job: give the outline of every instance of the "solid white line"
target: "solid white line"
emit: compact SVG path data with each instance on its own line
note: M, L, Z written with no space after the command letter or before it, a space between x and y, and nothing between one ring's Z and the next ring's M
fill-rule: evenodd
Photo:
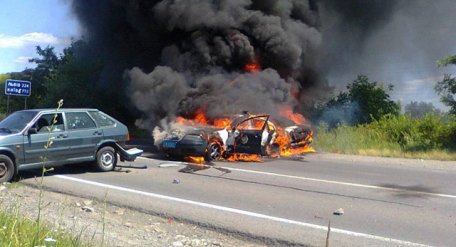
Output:
M318 182L325 183L357 187L375 189L385 190L399 192L408 192L422 195L442 197L456 199L456 195L454 195L435 193L418 191L396 188L392 188L379 186L360 184L355 183L341 182L329 180L319 179L314 178L304 177L289 175L258 171L227 167L222 167L222 168L234 171L257 174L272 176L282 177L302 180Z
M109 189L132 193L142 195L149 197L162 199L182 203L228 212L263 219L289 224L307 227L319 230L327 231L327 227L283 218L276 217L258 213L222 206L200 202L174 197L131 189L123 187L86 180L63 175L55 175L52 177L57 177L63 179L85 184L96 186ZM414 246L429 246L422 244L379 236L363 233L356 232L335 228L331 228L331 231L342 234L387 242L401 245Z

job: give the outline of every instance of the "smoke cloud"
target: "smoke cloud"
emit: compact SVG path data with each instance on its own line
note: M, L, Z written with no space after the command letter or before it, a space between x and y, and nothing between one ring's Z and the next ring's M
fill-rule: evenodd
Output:
M304 88L318 87L319 81L310 78L317 78L318 72L316 59L321 41L319 26L317 4L313 1L285 0L218 0L197 0L181 1L173 0L151 1L142 0L128 1L105 0L99 1L75 1L73 3L73 9L83 25L86 39L94 46L98 47L107 64L102 81L112 86L113 81L118 83L117 89L125 88L134 106L142 112L141 125L150 127L173 120L177 116L191 116L199 109L204 109L209 117L224 116L246 110L253 112L276 114L278 106L285 104L298 105ZM245 71L245 65L257 62L263 69L253 73Z
M453 24L456 17L452 11L455 5L452 0L442 0L432 4L424 0L371 1L357 0L189 0L133 0L129 1L107 0L92 1L84 0L73 0L72 7L81 24L85 40L98 51L105 65L99 84L112 94L127 95L136 110L140 111L141 119L137 122L143 126L165 125L178 116L191 117L197 109L204 109L209 117L224 116L246 110L253 112L276 114L278 106L286 103L302 113L313 107L315 101L331 94L328 81L338 90L361 74L365 74L374 80L395 83L406 80L415 73L432 70L436 59L456 51L450 49L456 38L451 36L456 28ZM252 73L244 70L248 63L259 63L262 69ZM431 37L441 37L437 41Z
M456 31L454 10L456 6L456 2L451 0L442 0L430 2L425 0L365 1L360 0L340 1L333 1L323 0L320 10L322 38L321 50L323 51L321 71L329 82L338 89L343 89L347 82L351 82L358 74L364 74L376 81L380 81L396 85L392 96L405 104L418 98L429 100L436 104L439 100L433 89L434 84L445 71L436 67L436 61L448 55L456 53ZM425 79L426 83L417 84L416 81Z

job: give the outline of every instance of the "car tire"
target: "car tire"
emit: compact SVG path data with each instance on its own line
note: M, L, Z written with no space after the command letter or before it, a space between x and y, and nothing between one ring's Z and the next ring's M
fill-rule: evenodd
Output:
M221 149L222 151L220 144L216 142L212 142L207 146L207 150L206 154L205 159L207 161L219 160L221 158L222 154Z
M0 182L9 182L13 179L15 172L15 167L13 161L8 156L4 155L0 155Z
M98 150L96 157L96 166L97 170L104 172L108 171L112 171L116 167L117 161L117 154L114 148L109 146L107 146Z

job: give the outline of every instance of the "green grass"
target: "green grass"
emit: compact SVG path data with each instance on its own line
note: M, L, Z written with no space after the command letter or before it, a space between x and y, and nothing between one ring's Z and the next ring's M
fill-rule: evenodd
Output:
M50 238L57 240L56 246L76 246L80 247L87 246L96 246L80 239L80 236L75 236L63 231L53 230L45 225L39 227L36 221L28 219L20 215L19 211L16 207L15 209L0 211L0 246L9 246L13 247L26 246L44 246L44 239L51 237Z
M340 125L335 128L330 129L327 125L321 124L317 127L314 144L319 150L337 153L392 157L416 158L427 159L450 160L456 160L456 118L449 116L444 117L433 115L428 115L422 118L414 119L403 115L398 117L390 116L386 116L378 121L375 121L369 124L353 126L344 125Z
M0 205L2 209L0 209L0 246L9 246L13 247L18 246L51 246L55 247L60 246L69 247L73 246L77 247L90 246L95 246L96 244L81 239L82 237L82 232L76 235L70 233L60 229L54 229L43 220L42 209L47 205L43 205L44 193L43 185L44 181L44 174L48 171L45 167L46 157L46 153L48 149L53 143L50 135L50 129L49 132L48 141L44 147L46 151L44 153L42 159L43 164L41 178L38 182L39 187L38 215L36 220L32 220L25 217L20 213L20 204L11 204L15 206L7 206L0 201ZM57 114L55 114L51 128L52 129L57 120ZM59 100L57 110L63 106L63 100ZM17 186L17 183L9 184L8 182L8 187L12 188ZM56 241L54 245L46 241L50 239ZM103 242L101 244L103 247Z

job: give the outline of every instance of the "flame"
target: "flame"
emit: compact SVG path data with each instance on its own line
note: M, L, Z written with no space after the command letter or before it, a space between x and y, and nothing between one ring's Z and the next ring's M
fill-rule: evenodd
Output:
M204 108L198 108L193 119L188 119L181 117L177 117L176 119L176 123L183 125L196 126L207 125L208 123L208 121L206 117L204 112Z
M283 105L279 107L280 116L281 115L292 121L296 124L298 125L302 125L306 123L306 120L304 116L298 113L294 113L291 106L287 105Z
M227 161L236 161L253 162L261 162L261 158L260 155L256 154L232 154L228 159L227 157Z
M288 156L299 155L308 152L315 152L315 149L309 144L313 142L313 132L312 132L303 140L297 143L290 144L291 142L291 138L288 134L283 128L279 127L277 127L278 135L275 141L279 146L279 156Z
M260 63L258 63L256 59L253 59L253 60L245 65L243 69L248 72L253 73L258 72L262 69Z
M270 120L267 120L271 122L267 127L271 131L275 131L277 135L274 142L279 148L270 148L270 157L274 157L299 155L308 152L316 152L309 144L313 141L312 132L310 132L302 141L292 143L292 138L288 132L284 129ZM186 119L182 117L178 117L176 120L177 123L182 125L197 126L208 126L218 128L225 128L230 126L231 122L231 118L223 118L209 119L205 114L205 108L203 107L198 109L192 119ZM293 122L297 125L304 125L307 121L303 115L293 112L292 107L287 105L282 105L279 109L280 114ZM261 156L258 154L236 154L236 153L229 156L226 160L231 161L261 162ZM252 119L238 126L238 130L259 130L264 126L264 121L259 121L256 119ZM193 163L200 164L204 163L204 157L197 157L189 156L185 158L185 161Z
M184 157L184 159L187 163L188 162L198 164L203 164L205 160L204 161L204 157L194 156L188 156Z
M198 110L197 108L195 115L192 119L188 119L181 117L177 117L175 121L177 123L181 125L194 126L209 126L217 128L224 128L230 125L231 121L230 122L230 118L217 118L209 120L206 116L205 113L205 108L199 108Z

